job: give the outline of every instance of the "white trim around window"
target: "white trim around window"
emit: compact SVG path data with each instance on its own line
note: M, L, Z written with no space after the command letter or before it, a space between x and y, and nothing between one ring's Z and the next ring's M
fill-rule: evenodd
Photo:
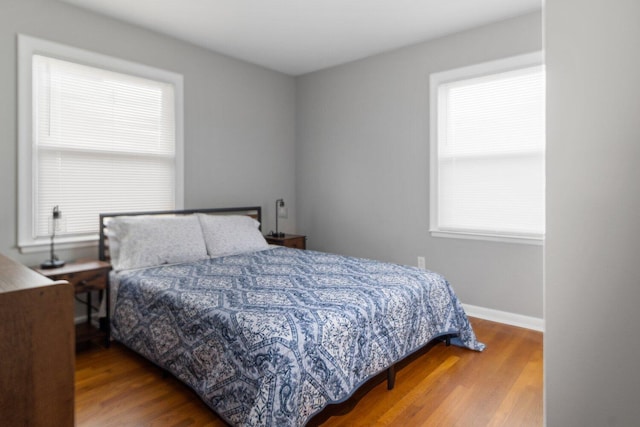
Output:
M544 238L544 69L542 52L527 54L431 74L430 81L430 230L431 236L541 245ZM506 112L506 119L494 122L486 133L490 136L482 139L484 124L494 117L493 106L497 115ZM509 114L518 108L525 112L512 119ZM509 182L519 179L519 170L523 170L521 183ZM508 128L503 134L493 129ZM518 105L521 99L527 99L526 105ZM533 106L533 110L523 110Z
M180 74L69 46L21 34L18 37L18 246L22 253L47 250L50 240L36 229L36 208L37 202L34 195L38 186L36 163L39 148L36 144L38 123L34 121L34 110L38 95L34 89L34 56L38 55L44 57L78 65L86 68L91 67L102 70L106 73L118 73L137 79L145 79L169 86L171 98L168 105L172 107L171 133L176 132L171 144L176 144L171 155L175 175L172 181L173 185L174 209L182 209L184 204L184 196L183 87L183 78ZM96 245L97 239L98 217L96 212L95 230L56 236L56 246L62 248ZM72 143L63 139L62 146L54 138L44 144L44 150L61 150L82 155L81 138ZM105 149L105 145L99 145L92 151L97 152ZM104 191L104 187L96 186L95 192L99 194ZM61 205L62 216L70 213ZM123 210L119 205L113 210ZM163 154L153 153L156 157Z

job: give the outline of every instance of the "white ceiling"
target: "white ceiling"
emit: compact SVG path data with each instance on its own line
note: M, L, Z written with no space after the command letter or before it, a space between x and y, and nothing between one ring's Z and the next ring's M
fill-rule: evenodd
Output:
M184 40L211 50L292 75L298 75L362 58L396 48L412 44L541 9L542 0L60 0L121 20Z

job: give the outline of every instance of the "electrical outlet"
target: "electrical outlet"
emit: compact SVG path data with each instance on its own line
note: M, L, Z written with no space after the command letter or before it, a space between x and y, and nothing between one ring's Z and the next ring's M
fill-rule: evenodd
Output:
M420 256L419 255L417 259L418 263L418 268L423 269L421 270L426 270L426 264L425 257Z

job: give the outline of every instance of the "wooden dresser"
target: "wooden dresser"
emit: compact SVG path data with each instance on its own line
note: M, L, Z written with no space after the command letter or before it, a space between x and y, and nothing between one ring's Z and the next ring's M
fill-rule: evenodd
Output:
M55 282L0 254L0 403L1 425L6 427L21 426L56 426L65 427L74 425L75 330L74 325L74 290L70 284L63 281Z

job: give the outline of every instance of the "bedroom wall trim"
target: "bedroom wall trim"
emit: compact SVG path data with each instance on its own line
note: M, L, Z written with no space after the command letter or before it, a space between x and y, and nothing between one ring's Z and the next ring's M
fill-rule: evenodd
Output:
M74 323L75 325L82 324L87 322L87 315L85 314L83 315L76 315L74 318ZM98 322L99 317L100 319L100 314L97 312L92 314L92 321Z
M174 87L174 106L175 158L175 180L174 185L175 209L182 209L184 205L184 78L182 74L136 62L131 61L24 34L17 34L18 96L18 200L17 246L21 253L34 253L48 250L50 243L49 236L36 236L35 223L36 212L34 190L37 186L37 168L34 162L34 90L33 57L39 55L113 72L169 84ZM72 235L62 235L56 238L56 246L62 249L93 246L97 244L98 233L79 232Z
M468 316L475 317L496 322L529 329L544 332L544 319L507 312L463 303L463 308Z
M536 182L540 185L532 186L524 182L515 184L517 188L530 193L524 200L539 201L526 208L515 209L510 216L517 219L509 229L504 227L499 215L494 217L490 214L483 216L481 223L474 226L466 224L469 219L455 218L459 215L443 215L440 211L447 194L465 189L460 193L466 201L462 203L477 203L471 196L470 187L449 187L441 177L452 172L441 172L443 158L448 162L463 158L473 160L478 153L469 156L468 148L456 153L444 154L440 151L450 143L455 143L452 136L445 131L449 109L449 87L466 81L467 87L472 85L467 82L504 81L505 76L528 76L528 83L522 85L524 92L531 94L533 89L544 83L544 52L538 51L498 59L433 73L429 77L429 161L430 165L429 188L429 231L433 237L473 239L521 244L543 245L544 239L544 180ZM483 161L492 158L508 159L512 162L534 153L534 158L541 158L542 162L536 161L535 166L526 166L528 173L544 173L544 120L540 126L540 121L527 127L529 134L525 141L520 141L507 152L499 154L492 153L493 148L481 154ZM484 176L487 180L487 189L502 185L488 178L486 170ZM532 96L531 105L541 102L545 98ZM490 191L482 197L483 203L492 198ZM494 101L498 103L511 101L497 97ZM522 117L536 116L530 113ZM531 211L537 211L536 215L531 215ZM499 198L492 201L499 204ZM532 147L531 141L537 141ZM504 132L511 132L505 127ZM497 211L491 208L488 212ZM453 182L459 179L449 179Z

